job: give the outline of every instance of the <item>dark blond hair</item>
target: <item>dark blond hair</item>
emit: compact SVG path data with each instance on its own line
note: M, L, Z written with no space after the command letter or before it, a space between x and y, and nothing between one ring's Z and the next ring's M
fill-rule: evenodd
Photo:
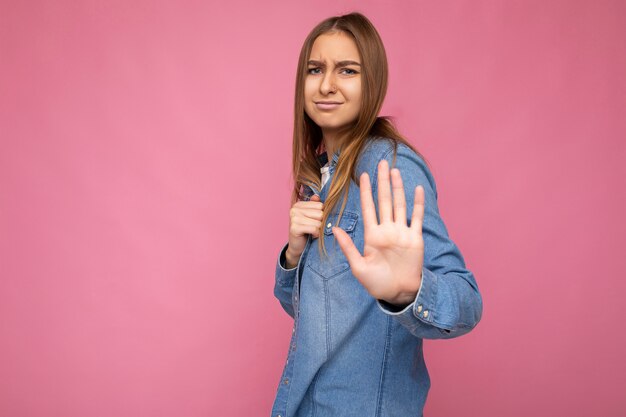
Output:
M356 175L357 160L369 137L382 137L394 140L394 153L392 167L395 163L398 143L404 143L424 159L420 153L398 132L388 116L378 116L386 94L388 79L388 67L385 49L379 34L369 20L362 13L354 12L346 15L330 17L319 23L309 34L305 40L300 53L297 70L295 98L292 167L294 182L291 205L303 198L302 187L308 184L321 191L320 164L318 157L323 151L323 136L320 127L306 115L304 104L304 92L305 82L308 71L308 62L314 41L322 34L337 32L342 32L350 36L356 44L361 58L362 103L359 115L348 133L343 135L339 140L341 151L324 205L324 211L319 236L323 236L323 228L342 195L343 199L339 215L340 219L346 204L350 179L359 185ZM320 252L326 253L323 239L319 238ZM328 155L329 160L333 155Z

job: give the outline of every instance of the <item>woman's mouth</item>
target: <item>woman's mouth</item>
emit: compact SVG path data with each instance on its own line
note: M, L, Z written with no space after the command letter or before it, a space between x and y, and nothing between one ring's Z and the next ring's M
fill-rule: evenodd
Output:
M317 102L316 105L318 109L323 110L331 110L336 108L340 106L343 103L331 103Z

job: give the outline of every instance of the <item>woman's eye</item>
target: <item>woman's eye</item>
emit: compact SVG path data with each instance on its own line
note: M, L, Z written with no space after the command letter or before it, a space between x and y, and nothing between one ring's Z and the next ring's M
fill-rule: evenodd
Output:
M358 72L354 70L348 68L344 68L340 71L348 75L351 75L358 74ZM320 72L314 72L317 71L321 71L321 68L317 67L315 68L310 68L306 71L308 71L308 74L320 74Z

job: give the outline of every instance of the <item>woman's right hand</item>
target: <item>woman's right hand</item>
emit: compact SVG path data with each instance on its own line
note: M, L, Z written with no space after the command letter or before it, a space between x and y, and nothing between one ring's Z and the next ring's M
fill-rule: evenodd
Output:
M288 246L285 255L288 270L296 266L301 255L304 250L309 234L317 238L319 237L319 231L321 227L321 221L323 214L323 205L318 195L313 195L309 201L297 201L290 210L290 221Z

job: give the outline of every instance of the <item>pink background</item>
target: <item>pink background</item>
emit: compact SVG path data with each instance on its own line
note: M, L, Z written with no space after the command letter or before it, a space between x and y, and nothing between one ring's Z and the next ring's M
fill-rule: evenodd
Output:
M477 278L484 300L483 320L473 332L459 339L424 342L432 384L426 407L426 416L623 416L626 412L626 338L624 334L626 250L626 3L619 1L375 1L258 2L0 1L0 416L268 416L287 351L292 322L272 294L276 257L288 234L293 87L298 51L309 29L327 16L359 10L371 19L387 45L391 83L382 115L394 115L401 130L431 162L439 190L440 209L451 234Z

